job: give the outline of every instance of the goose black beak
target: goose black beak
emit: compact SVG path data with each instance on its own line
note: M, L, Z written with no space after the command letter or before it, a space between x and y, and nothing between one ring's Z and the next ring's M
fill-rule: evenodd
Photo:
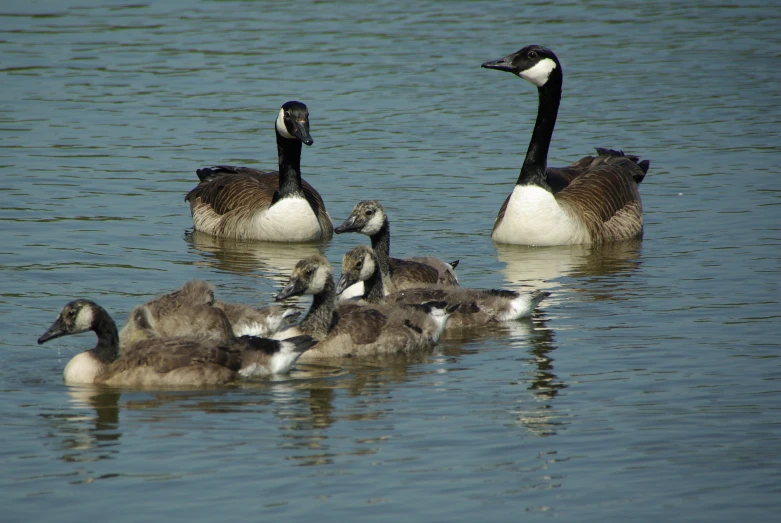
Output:
M294 127L293 134L303 143L308 146L313 145L313 140L310 134L309 127L309 120L294 120L293 123Z
M304 287L300 279L296 278L290 280L286 286L274 298L275 301L280 301L292 296L296 296L302 294L304 290Z
M481 67L484 68L492 69L514 73L516 72L512 62L513 55L508 55L508 56L501 58L497 60L485 62L481 64Z
M334 229L334 233L338 234L355 231L359 229L355 222L355 218L356 217L352 216L347 219L339 226Z
M58 317L58 319L38 338L37 343L42 344L52 339L65 335L66 333Z

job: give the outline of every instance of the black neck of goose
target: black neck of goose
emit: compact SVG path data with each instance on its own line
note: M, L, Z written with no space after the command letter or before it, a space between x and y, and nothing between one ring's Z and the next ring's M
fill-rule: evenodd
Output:
M298 197L303 197L303 190L301 186L301 174L300 163L302 147L302 142L297 139L291 139L285 138L276 131L279 165L279 187L276 200L291 196Z
M538 112L532 136L518 180L516 185L537 185L551 192L546 173L548 152L554 129L561 98L561 92L562 82L558 67L552 73L547 83L538 88L539 98Z
M382 271L378 264L377 269L368 280L364 281L364 294L363 298L366 302L374 304L383 303L385 302L385 290L382 277Z
M300 325L305 334L307 334L318 340L322 340L329 332L333 318L336 298L335 284L332 276L329 276L323 290L313 296L313 301L307 314Z
M116 324L106 311L99 307L93 310L93 317L92 330L96 333L98 340L96 347L93 349L96 355L101 362L108 364L116 360L119 355L119 338Z
M389 221L386 215L384 219L381 229L375 234L370 237L372 245L380 270L380 272L389 274L390 270L389 259L389 248L390 240Z

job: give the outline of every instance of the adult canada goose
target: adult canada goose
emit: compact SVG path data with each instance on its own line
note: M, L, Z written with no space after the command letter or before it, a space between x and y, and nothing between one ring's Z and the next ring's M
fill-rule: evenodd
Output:
M390 233L389 221L382 205L377 200L365 200L355 205L349 217L334 231L338 234L349 232L356 232L369 236L378 261L382 268L382 273L390 276L390 282L395 290L431 284L440 284L450 286L458 286L458 281L454 271L459 261L447 263L432 257L419 257L403 259L389 257Z
M38 340L39 345L58 337L93 330L99 340L94 348L76 355L66 365L63 373L64 381L69 384L84 384L101 383L117 386L162 387L218 385L236 380L238 376L253 376L287 372L303 352L313 345L314 339L304 336L281 341L261 338L243 337L224 343L188 338L161 338L147 339L128 347L119 355L119 338L115 322L103 308L90 300L78 299L65 305L55 321Z
M553 51L538 45L531 45L498 60L483 63L481 67L510 72L537 85L539 97L537 118L529 146L515 187L500 209L492 231L492 239L498 243L538 245L596 244L641 238L643 233L642 206L638 186L647 173L649 161L608 149L597 149L597 157L587 156L564 168L547 168L547 157L560 102L563 77L561 64Z
M357 246L344 255L341 277L337 286L337 291L362 280L364 286L364 300L369 303L412 304L438 300L454 305L459 305L448 321L447 328L470 327L531 316L536 306L551 293L543 291L536 291L529 293L497 289L471 289L460 287L431 286L405 289L386 295L381 269L374 251L370 246Z
M328 240L332 237L333 226L322 199L318 192L301 178L300 162L302 143L310 146L313 142L309 130L309 112L303 103L291 101L283 105L278 115L275 126L279 163L279 172L267 172L245 167L221 166L197 170L200 183L186 195L185 200L189 201L195 229L213 235L230 238L282 242L302 242Z
M325 357L368 356L383 354L399 353L431 348L439 338L451 313L456 308L442 302L426 303L412 308L390 307L385 306L369 307L350 302L337 302L332 267L322 255L314 255L300 261L294 269L287 284L275 299L281 300L291 296L310 294L314 296L309 311L300 323L278 332L274 337L283 338L294 335L308 335L319 340L302 361Z
M243 304L227 303L215 299L212 285L202 280L192 280L185 283L182 288L170 293L159 296L133 309L120 333L120 346L124 347L145 339L156 337L186 337L218 341L222 341L241 336L269 337L294 317L298 315L297 311L273 305L259 309Z

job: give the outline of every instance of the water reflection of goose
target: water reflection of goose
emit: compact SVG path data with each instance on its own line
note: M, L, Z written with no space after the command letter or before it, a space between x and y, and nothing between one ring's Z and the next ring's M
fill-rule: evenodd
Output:
M118 452L117 442L121 437L121 433L118 429L119 421L119 403L120 393L91 385L66 387L70 399L66 410L41 415L53 425L52 433L61 438L60 443L63 453L60 459L70 463L96 461L107 459ZM92 481L99 478L87 478L83 481Z
M314 243L293 243L289 244L240 241L216 237L196 231L186 233L185 238L192 246L194 251L201 255L203 260L196 263L212 267L222 271L243 274L260 274L279 283L284 283L298 261L309 256L323 253L323 245Z
M552 402L560 390L568 386L559 380L554 371L553 359L550 354L556 347L554 340L554 332L547 328L537 328L529 339L532 348L531 352L534 357L535 368L528 388L535 394L528 401L519 402L514 412L517 417L517 422L529 432L538 436L546 436L555 435L563 426L566 415L556 410Z
M511 284L526 284L545 289L557 289L561 284L556 279L564 276L578 278L620 274L636 270L640 263L641 241L632 241L595 246L585 245L577 245L546 247L542 248L513 245L495 244L497 259L506 265L501 270L506 280Z

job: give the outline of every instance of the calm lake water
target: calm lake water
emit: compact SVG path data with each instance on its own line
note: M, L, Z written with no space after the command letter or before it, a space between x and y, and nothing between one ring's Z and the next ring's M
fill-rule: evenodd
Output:
M587 521L768 521L781 511L781 89L781 9L766 2L734 6L691 1L513 2L223 2L0 2L0 435L0 501L3 521L167 520L468 521L568 520ZM328 362L300 366L287 377L213 390L159 392L67 387L61 373L69 357L95 343L92 334L64 338L40 347L34 343L69 299L86 296L104 305L121 324L133 306L195 277L210 280L223 300L268 304L297 260L321 248L333 264L366 237L341 234L322 247L230 243L195 234L183 195L196 184L195 168L222 163L276 168L273 121L282 103L295 98L309 105L314 145L303 152L303 174L321 193L337 224L360 199L379 198L390 213L395 256L429 253L458 260L461 283L469 287L546 288L553 293L532 320L450 335L431 353L393 360ZM528 248L493 245L488 235L497 211L516 179L533 125L537 100L533 86L507 74L480 69L480 65L534 42L554 49L564 65L564 95L549 164L564 165L599 146L619 148L652 161L642 188L647 233L641 244L602 248Z

